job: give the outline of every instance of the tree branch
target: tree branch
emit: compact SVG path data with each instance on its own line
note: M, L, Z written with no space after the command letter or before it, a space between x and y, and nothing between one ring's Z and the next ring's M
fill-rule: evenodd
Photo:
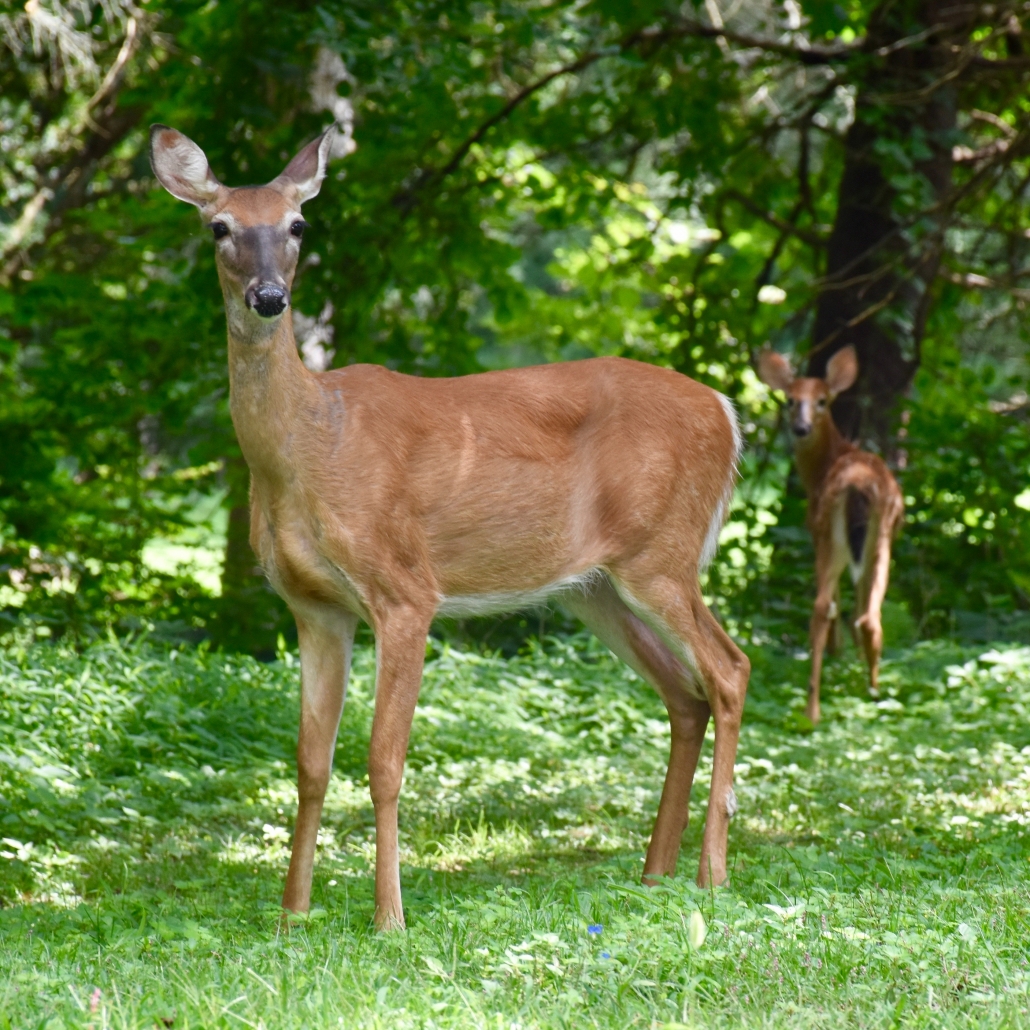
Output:
M30 232L36 220L47 201L54 195L50 189L43 187L27 202L18 218L10 227L4 239L0 245L0 261L19 248L26 237Z
M120 50L97 90L86 104L86 112L92 111L115 93L120 86L130 61L139 47L142 40L138 18L134 15L129 17L126 23L125 36Z
M1003 279L993 278L976 273L968 272L963 273L948 269L943 269L938 274L952 284L965 289L984 289L1004 291L1008 292L1020 299L1025 300L1030 296L1030 290L1015 286L1015 280L1030 277L1030 269L1023 269L1011 273Z
M494 126L507 119L514 110L530 97L559 77L577 72L584 69L605 55L602 51L594 51L583 55L578 59L551 72L524 88L514 95L502 109L482 123L455 151L446 165L431 176L438 180L448 177L458 167L471 148L481 141Z
M62 132L63 166L52 166L42 177L44 182L27 203L0 243L0 285L7 284L18 271L27 253L26 242L42 221L44 238L48 237L60 213L83 204L88 186L99 163L138 123L144 112L143 106L118 107L117 100L128 69L148 34L146 30L152 19L135 11L127 20L121 46L95 92L87 101L77 116L73 116Z
M722 39L748 49L755 49L792 58L800 63L808 65L826 65L847 59L866 46L866 37L860 37L849 43L843 43L826 46L809 44L799 45L734 31L723 26L708 25L692 20L685 20L671 28L677 37L690 36L701 38Z
M819 235L799 227L765 210L745 195L735 190L729 190L726 195L729 199L734 200L751 213L771 225L782 233L795 236L813 248L820 249L825 247L826 241Z
M749 35L687 19L673 23L655 25L634 31L610 46L591 50L525 86L509 99L503 107L480 124L454 151L446 163L438 169L421 172L414 183L394 194L393 203L408 211L413 206L419 193L446 178L456 170L472 148L484 139L490 130L507 119L521 104L558 78L582 71L603 58L625 53L645 44L662 46L671 41L689 37L726 40L740 46L791 57L803 64L822 65L845 59L865 45L865 36L850 43L831 46L798 46L771 39Z

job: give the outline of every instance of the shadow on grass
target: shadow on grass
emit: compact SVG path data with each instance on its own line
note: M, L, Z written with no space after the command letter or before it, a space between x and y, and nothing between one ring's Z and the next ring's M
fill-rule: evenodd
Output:
M242 657L107 643L78 654L52 647L7 656L0 748L6 850L0 870L0 896L9 904L36 900L74 906L105 898L137 926L147 921L128 903L223 914L260 927L277 910L295 801L293 770L298 674L295 659L265 666ZM1006 818L1019 798L1003 784L1024 767L1019 760L1030 734L1020 707L1028 692L1026 660L979 664L974 653L950 644L919 645L884 663L884 699L868 700L861 664L849 653L827 665L826 722L811 734L789 730L808 663L773 649L750 648L754 671L737 769L741 814L731 833L734 886L791 892L806 884L911 886L930 876L962 884L1015 877L1027 854L1022 823ZM444 651L428 664L402 803L404 873L411 906L422 892L470 897L496 886L554 879L637 878L660 791L668 745L664 711L650 690L595 644L578 637L508 660ZM321 907L370 917L374 825L363 772L371 715L373 657L358 654L325 815L315 884ZM700 765L680 867L681 875L694 876L710 771L710 749Z
M968 651L944 644L919 645L885 663L883 699L868 699L861 665L847 652L827 667L824 723L807 734L791 730L808 664L774 648L750 649L755 669L735 776L740 809L731 831L730 889L706 892L693 886L710 770L710 746L702 755L677 877L647 891L638 887L642 859L661 788L669 740L664 710L651 691L589 639L577 637L507 660L442 650L428 662L402 801L402 878L410 933L378 936L371 930L373 826L364 769L371 712L373 656L359 652L320 839L310 919L283 933L279 906L295 802L293 760L298 674L294 659L269 665L204 652L106 644L79 654L54 647L7 655L0 691L0 837L0 1027L307 1026L455 1027L664 1026L1025 1026L1028 821L1030 806L1030 651Z

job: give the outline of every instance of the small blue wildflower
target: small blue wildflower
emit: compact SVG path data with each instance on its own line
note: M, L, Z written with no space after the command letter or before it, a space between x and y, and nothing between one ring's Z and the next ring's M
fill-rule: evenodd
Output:
M603 959L609 959L611 958L610 954L606 951L602 951L599 956Z
M601 934L603 929L603 925L599 924L589 924L587 928L588 934L594 936Z

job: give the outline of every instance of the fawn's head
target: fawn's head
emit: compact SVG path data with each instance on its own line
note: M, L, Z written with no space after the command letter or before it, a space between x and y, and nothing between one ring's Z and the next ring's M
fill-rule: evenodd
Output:
M301 204L317 195L325 175L333 140L333 128L304 147L278 176L265 186L227 187L216 179L201 148L181 133L164 125L153 125L150 136L150 160L157 179L173 196L196 206L214 238L219 276L228 307L263 321L275 321L288 309L305 223L301 215Z
M759 354L757 363L759 378L769 386L786 394L791 412L791 428L796 438L803 439L832 421L830 406L835 397L850 387L858 376L858 362L854 347L849 346L839 351L829 360L825 378L795 377L790 365L782 355L770 350L764 350Z

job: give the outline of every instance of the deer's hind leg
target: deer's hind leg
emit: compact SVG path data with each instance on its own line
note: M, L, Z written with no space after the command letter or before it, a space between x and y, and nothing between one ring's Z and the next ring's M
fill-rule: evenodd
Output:
M697 881L702 886L724 882L727 868L727 838L729 821L737 807L732 787L734 763L750 667L748 659L725 633L702 599L696 568L670 570L664 557L654 559L646 554L613 571L614 585L629 608L666 646L678 665L691 674L680 682L680 703L688 698L695 702L693 709L683 704L680 733L690 733L691 750L683 752L695 762L709 711L716 720L712 779ZM664 814L661 809L645 872L654 875L667 871ZM692 723L688 720L690 711L695 712Z
M711 711L691 671L673 653L654 630L632 612L622 600L608 579L604 578L562 596L563 605L577 617L613 652L650 684L664 701L670 719L671 739L669 762L657 816L645 862L644 881L675 872L682 836L688 824L689 802L692 784Z

